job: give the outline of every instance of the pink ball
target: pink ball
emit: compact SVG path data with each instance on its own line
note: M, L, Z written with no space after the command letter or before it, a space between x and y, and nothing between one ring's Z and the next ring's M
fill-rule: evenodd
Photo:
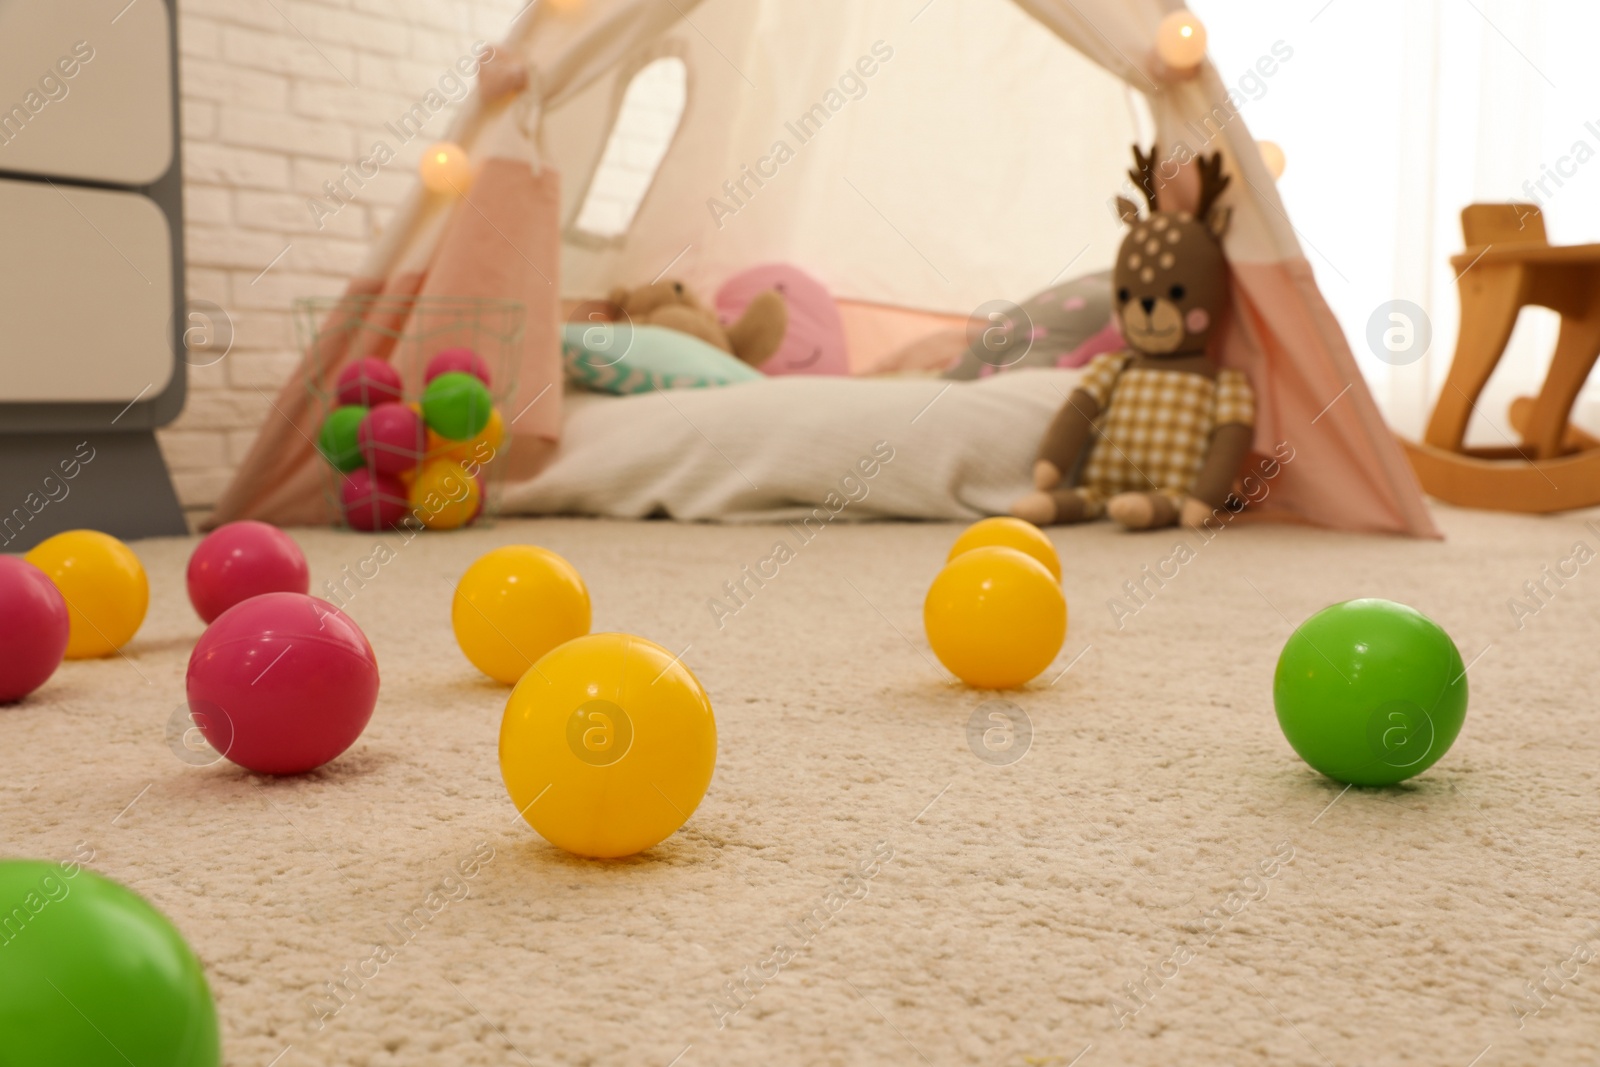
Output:
M64 598L49 577L35 565L17 556L0 555L0 673L0 704L21 700L48 680L63 660L69 636L69 614Z
M247 520L223 525L207 536L195 549L187 567L187 587L190 600L201 619L208 624L240 601L269 592L307 593L310 586L308 565L296 542L284 531L263 522Z
M445 373L456 372L471 374L479 379L487 386L491 384L489 368L486 362L471 349L466 347L457 347L439 351L427 364L424 375L424 384L430 383L437 377Z
M346 366L336 378L337 405L355 404L367 407L373 407L383 403L397 402L403 399L403 389L400 375L391 364L381 359L366 357Z
M213 748L233 762L256 773L281 775L308 772L338 757L354 743L370 720L379 691L379 673L373 649L358 626L329 602L298 593L273 592L247 600L224 612L204 633L191 655L187 673L187 695L192 719Z
M396 476L376 472L363 468L342 477L340 489L341 507L346 523L353 529L364 531L375 531L388 529L396 525L410 510L406 487Z
M419 467L426 450L426 429L423 420L408 406L402 403L385 403L372 408L358 426L358 444L367 465L381 473L397 475Z

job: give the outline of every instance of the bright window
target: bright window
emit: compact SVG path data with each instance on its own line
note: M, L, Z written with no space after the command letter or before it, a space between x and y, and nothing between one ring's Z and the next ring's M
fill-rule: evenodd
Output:
M628 231L679 127L687 101L687 69L678 57L663 57L648 63L630 79L616 121L576 219L577 230L603 239L619 237Z

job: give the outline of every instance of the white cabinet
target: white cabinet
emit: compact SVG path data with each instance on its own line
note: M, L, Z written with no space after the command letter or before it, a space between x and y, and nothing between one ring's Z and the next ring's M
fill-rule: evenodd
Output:
M0 0L0 404L75 404L148 402L160 397L175 377L174 347L183 294L175 292L181 218L175 161L173 30L169 6L157 0ZM153 185L168 177L164 204Z

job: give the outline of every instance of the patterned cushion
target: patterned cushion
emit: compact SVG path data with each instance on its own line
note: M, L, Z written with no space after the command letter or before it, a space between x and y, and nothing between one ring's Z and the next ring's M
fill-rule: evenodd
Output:
M663 389L712 387L762 379L763 374L733 356L689 334L662 327L646 325L568 323L563 329L562 354L567 380L591 390L615 394L645 393Z
M1076 277L1030 297L1020 305L1021 315L996 321L1003 334L994 336L998 343L989 352L973 345L943 376L963 380L984 377L997 372L1029 367L1056 367L1061 358L1068 355L1106 328L1111 319L1111 279L1109 270ZM1011 336L1026 329L1028 337ZM969 327L969 339L977 332Z

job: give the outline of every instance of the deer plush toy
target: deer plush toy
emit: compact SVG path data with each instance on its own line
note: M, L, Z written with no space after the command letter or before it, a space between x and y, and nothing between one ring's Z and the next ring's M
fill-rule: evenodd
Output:
M1128 172L1150 202L1148 215L1124 197L1116 198L1121 219L1129 226L1113 270L1113 308L1128 348L1096 357L1048 430L1033 471L1036 490L1013 503L1011 514L1040 525L1078 523L1106 515L1128 529L1150 529L1178 524L1197 526L1231 504L1230 491L1253 437L1254 393L1242 372L1217 368L1207 356L1207 344L1228 298L1228 270L1220 242L1231 213L1217 202L1228 183L1218 154L1197 159L1201 190L1194 212L1157 210L1156 147L1146 156L1134 147L1138 169Z

